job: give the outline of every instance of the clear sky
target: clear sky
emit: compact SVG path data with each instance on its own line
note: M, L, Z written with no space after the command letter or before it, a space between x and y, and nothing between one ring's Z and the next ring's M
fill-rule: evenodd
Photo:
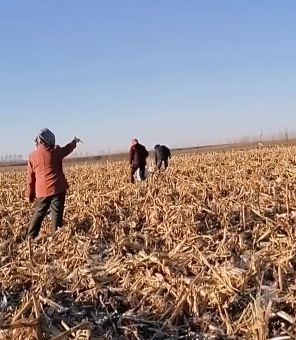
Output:
M129 147L131 138L136 137L150 149L157 143L166 144L172 147L229 141L245 136L259 135L261 126L265 135L275 133L286 128L292 131L296 125L296 0L76 0L1 0L0 15L0 154L11 153L22 153L25 158L34 146L33 140L38 130L46 126L55 132L58 144L63 144L76 135L85 141L81 150L90 152L105 151L123 151Z

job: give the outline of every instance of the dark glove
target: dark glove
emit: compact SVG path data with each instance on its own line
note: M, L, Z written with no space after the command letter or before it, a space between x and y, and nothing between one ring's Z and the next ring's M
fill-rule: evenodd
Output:
M73 140L74 141L77 143L80 143L78 142L83 143L81 139L80 139L75 136Z
M28 201L31 203L33 203L35 199L35 195L31 195L28 197Z

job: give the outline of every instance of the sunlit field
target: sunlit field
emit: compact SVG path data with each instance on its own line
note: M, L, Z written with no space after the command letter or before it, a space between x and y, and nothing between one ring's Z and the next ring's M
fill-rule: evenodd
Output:
M295 230L296 208L295 186L296 174L296 147L262 148L243 151L179 155L172 158L168 171L154 172L145 182L129 184L129 168L127 162L118 162L69 166L65 170L70 186L67 198L64 228L52 236L49 217L45 220L40 237L30 245L25 240L25 233L35 207L25 200L26 170L0 172L1 191L0 222L0 338L7 339L264 339L276 338L291 339L295 336L296 288L296 236Z

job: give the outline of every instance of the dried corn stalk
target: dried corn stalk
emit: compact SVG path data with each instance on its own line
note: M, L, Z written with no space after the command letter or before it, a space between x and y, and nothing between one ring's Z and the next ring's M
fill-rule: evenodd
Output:
M46 220L39 240L31 244L31 249L23 238L34 208L25 201L24 193L25 171L0 171L0 338L7 339L104 339L125 338L132 339L203 338L251 339L286 338L295 336L295 282L296 254L295 233L296 211L295 182L296 178L295 147L274 147L243 151L175 156L167 172L156 173L145 182L134 185L128 183L128 168L125 162L70 166L66 170L71 189L68 194L64 229L50 237L50 220Z

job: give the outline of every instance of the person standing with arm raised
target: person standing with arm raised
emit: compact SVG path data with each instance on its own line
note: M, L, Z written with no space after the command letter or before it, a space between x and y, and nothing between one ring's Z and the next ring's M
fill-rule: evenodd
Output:
M71 153L72 153L76 146L81 140L75 137L72 141L63 147L55 146L55 135L47 128L40 131L35 140L37 149L29 155L27 174L27 196L30 203L37 199L37 206L27 233L27 237L33 239L37 237L41 228L42 223L50 207L50 214L51 212L53 230L56 230L63 225L63 217L66 193L68 186L63 170L63 159Z

